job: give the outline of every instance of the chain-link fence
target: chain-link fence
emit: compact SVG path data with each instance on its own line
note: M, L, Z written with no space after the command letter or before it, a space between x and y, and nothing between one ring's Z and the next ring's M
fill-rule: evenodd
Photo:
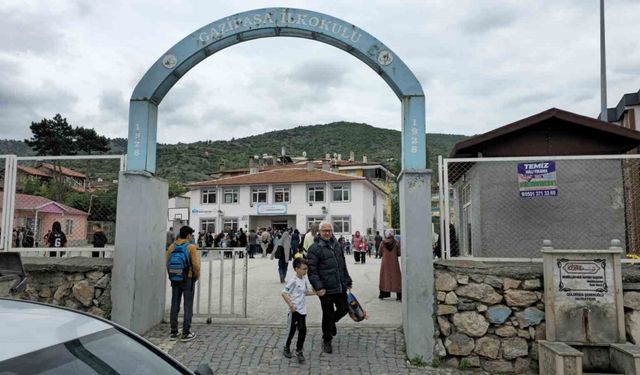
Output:
M13 215L4 215L11 224L2 226L11 230L11 239L7 238L5 242L10 249L23 251L27 255L38 255L61 256L70 255L103 256L111 254L115 238L115 228L119 171L124 170L124 157L119 156L95 156L21 157L15 158L15 170L8 187L7 201L3 200L3 208L10 208Z
M628 253L640 254L640 155L624 155L598 156L442 159L440 174L440 199L442 251L444 257L466 256L500 258L539 258L543 239L552 240L554 248L577 249L607 249L612 239L619 239Z

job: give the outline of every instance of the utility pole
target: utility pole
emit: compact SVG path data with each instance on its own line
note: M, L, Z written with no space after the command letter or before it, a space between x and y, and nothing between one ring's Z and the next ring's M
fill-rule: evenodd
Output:
M600 45L601 67L601 111L600 120L604 121L608 121L607 108L607 97L606 74L606 64L605 41L605 25L604 4L604 0L600 0Z

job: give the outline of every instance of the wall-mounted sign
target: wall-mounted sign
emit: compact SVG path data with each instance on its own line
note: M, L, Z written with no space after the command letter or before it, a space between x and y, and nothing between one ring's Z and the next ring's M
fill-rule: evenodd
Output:
M280 215L287 214L287 205L285 204L258 204L257 207L257 214L260 215Z
M526 198L535 197L558 196L556 177L556 168L555 161L538 161L540 162L522 163L517 164L518 176L518 181L520 196Z
M581 260L572 260L564 258L557 259L559 281L558 288L559 292L566 292L566 296L578 300L595 301L599 298L603 298L605 293L609 292L609 282L607 279L607 263L606 259Z
M215 212L212 210L204 210L196 208L194 208L190 211L195 215L200 214L210 214Z

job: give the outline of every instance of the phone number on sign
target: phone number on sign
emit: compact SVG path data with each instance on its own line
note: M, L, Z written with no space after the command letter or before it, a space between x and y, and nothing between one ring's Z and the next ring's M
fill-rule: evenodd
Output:
M553 196L557 196L557 190L547 190L545 191L528 191L520 192L520 196L523 197L532 197Z

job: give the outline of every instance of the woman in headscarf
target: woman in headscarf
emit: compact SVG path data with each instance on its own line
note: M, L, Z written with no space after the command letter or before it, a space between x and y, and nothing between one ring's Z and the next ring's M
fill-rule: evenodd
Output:
M359 231L356 231L354 235L352 237L352 247L354 254L355 262L357 265L360 261L360 249L362 245L363 241L363 239Z
M401 290L401 272L398 258L401 255L400 250L400 243L395 239L393 230L387 230L385 233L385 238L380 245L379 252L382 256L379 285L379 299L390 297L391 292L395 292L397 301L401 301L402 295Z

